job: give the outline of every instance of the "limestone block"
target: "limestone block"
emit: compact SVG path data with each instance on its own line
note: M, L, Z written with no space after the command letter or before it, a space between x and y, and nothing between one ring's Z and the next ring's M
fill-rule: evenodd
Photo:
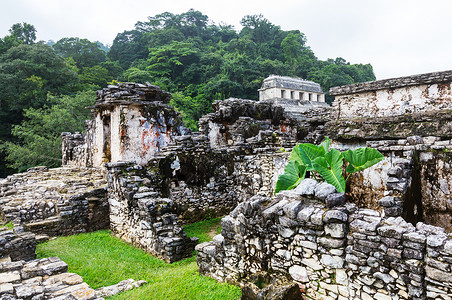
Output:
M0 279L0 284L7 283L15 283L21 280L21 277L19 272L18 271L14 271L12 272L6 272L1 274Z
M316 180L309 178L307 178L300 182L300 184L295 188L295 192L299 193L301 195L309 196L313 196L316 188L319 184Z
M26 285L21 285L16 287L15 289L16 293L17 296L21 298L27 298L40 294L44 292L44 287L39 285L33 284L24 284Z
M285 205L283 208L284 211L287 216L292 219L296 219L298 213L302 207L303 203L302 201L292 201Z
M448 254L451 255L452 255L452 240L450 239L444 244L444 248L443 251Z
M324 269L324 268L321 263L320 263L318 259L310 258L305 258L303 259L302 259L301 263L305 265L305 266L314 270L317 271Z
M329 235L334 238L342 238L346 236L346 228L345 224L339 223L329 223L331 224L326 224L324 228L325 230L325 234L328 235Z
M297 219L302 222L308 222L315 209L313 206L307 206L302 209L301 210L297 215Z
M312 249L313 250L317 250L317 244L315 242L305 241L301 241L297 243L299 244L297 245L299 245L304 248Z
M14 290L13 284L10 282L6 283L1 283L0 286L0 295L3 294L12 294Z
M445 282L443 283L449 282L447 283L452 283L452 279L451 272L447 272L441 271L437 269L433 268L429 266L425 266L426 276L436 281L441 282Z
M64 295L69 295L79 300L89 300L94 299L96 298L95 291L89 287L86 283L80 283L82 284L73 285L55 292L51 294L54 297L56 297Z
M395 278L391 276L388 274L383 273L379 272L377 272L373 274L374 277L383 281L387 284L392 283L395 281Z
M110 297L118 294L122 292L130 290L134 288L142 286L142 285L147 283L146 281L142 280L136 281L132 279L128 279L120 282L114 285L100 288L95 291L96 298L97 297Z
M326 203L327 208L331 208L337 206L343 205L346 202L345 193L332 193L327 196L325 200L325 205Z
M321 258L320 262L328 267L333 268L342 268L344 264L344 259L341 257L324 254L324 255L321 256Z
M409 233L405 233L403 236L404 239L407 240L412 241L412 242L421 244L425 243L426 239L425 235L421 234L418 232L411 232Z
M348 276L345 270L345 269L338 268L337 270L336 268L336 274L335 279L338 284L344 285L348 285ZM340 293L341 295L343 294L341 293Z
M445 234L440 234L436 235L431 235L427 237L427 245L431 247L439 247L443 245L447 238L447 235Z
M308 273L305 267L295 265L289 268L289 273L295 281L303 283L305 283L309 282L309 278Z
M310 221L315 225L323 225L323 211L321 210L316 210L311 216Z
M347 214L341 211L337 210L327 210L325 213L323 221L325 222L323 223L342 222L346 222L348 218Z
M318 243L324 247L329 249L330 248L338 248L344 246L345 242L345 240L343 239L338 239L326 237L321 237L318 239Z
M407 231L407 229L396 225L392 225L388 226L382 226L377 229L378 233L382 236L391 238L400 239L401 239L402 235Z
M316 197L317 198L321 200L325 200L327 197L329 195L336 192L336 188L330 184L326 183L327 182L323 182L321 183L315 187L314 193Z
M373 298L377 300L392 300L393 298L389 295L384 294L382 293L378 293L377 291L377 293L373 295Z

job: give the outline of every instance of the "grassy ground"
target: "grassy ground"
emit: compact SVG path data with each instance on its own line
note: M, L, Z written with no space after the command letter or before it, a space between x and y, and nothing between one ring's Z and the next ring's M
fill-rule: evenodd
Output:
M241 294L240 289L234 286L217 282L211 278L203 277L198 274L195 256L175 263L169 264L125 243L117 238L111 236L107 230L65 237L61 237L42 244L38 245L37 250L38 257L44 257L57 256L68 264L69 270L82 276L85 282L93 288L111 285L125 279L145 280L149 283L137 289L109 298L113 299L238 299ZM208 241L221 230L219 224L220 218L197 223L186 226L185 230L188 236L196 236L200 238L200 242Z
M12 222L9 222L5 224L0 224L0 229L7 229L11 230L14 229L14 226Z

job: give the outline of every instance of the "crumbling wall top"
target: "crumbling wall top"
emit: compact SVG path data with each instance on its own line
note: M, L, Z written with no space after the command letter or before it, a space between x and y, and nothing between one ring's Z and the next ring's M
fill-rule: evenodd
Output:
M409 76L367 82L349 85L340 86L334 87L330 89L330 95L336 96L337 95L341 95L385 89L398 88L407 86L411 86L425 84L430 84L446 82L452 82L452 70L447 71L427 73Z
M126 104L142 104L152 102L156 102L169 103L172 97L170 93L163 90L159 87L148 83L144 84L136 83L119 83L115 85L109 85L107 88L97 91L97 99L94 108L100 107L117 103Z

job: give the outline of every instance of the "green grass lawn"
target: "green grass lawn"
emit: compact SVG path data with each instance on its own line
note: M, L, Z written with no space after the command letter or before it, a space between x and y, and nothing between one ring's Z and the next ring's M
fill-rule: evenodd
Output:
M240 288L224 283L219 283L210 278L204 277L198 274L195 256L172 264L167 263L110 235L108 230L64 237L60 237L37 246L37 254L39 258L57 256L68 264L70 272L76 273L82 276L85 282L93 288L97 288L115 284L122 280L132 278L136 280L145 280L149 283L134 290L120 294L108 299L238 299L241 294ZM209 240L220 231L220 219L218 218L189 225L184 228L188 236L197 236L201 243Z

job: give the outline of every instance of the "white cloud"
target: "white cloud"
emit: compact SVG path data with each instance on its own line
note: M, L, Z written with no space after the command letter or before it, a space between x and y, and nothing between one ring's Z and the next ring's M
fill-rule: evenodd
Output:
M448 17L452 9L452 2L437 0L428 1L412 0L367 0L317 0L244 1L232 0L223 2L198 0L191 1L175 0L165 1L125 0L15 0L3 5L0 15L0 36L6 35L11 25L20 22L27 22L35 25L38 31L38 39L56 41L63 37L76 36L111 44L117 33L131 29L137 21L144 21L150 16L167 11L174 13L181 13L193 8L207 15L216 23L222 22L233 25L238 29L241 18L246 15L261 13L273 23L279 25L285 30L298 29L306 34L308 43L320 59L342 57L353 63L371 63L378 79L443 70L452 69L452 42L449 37L452 29L452 18Z

